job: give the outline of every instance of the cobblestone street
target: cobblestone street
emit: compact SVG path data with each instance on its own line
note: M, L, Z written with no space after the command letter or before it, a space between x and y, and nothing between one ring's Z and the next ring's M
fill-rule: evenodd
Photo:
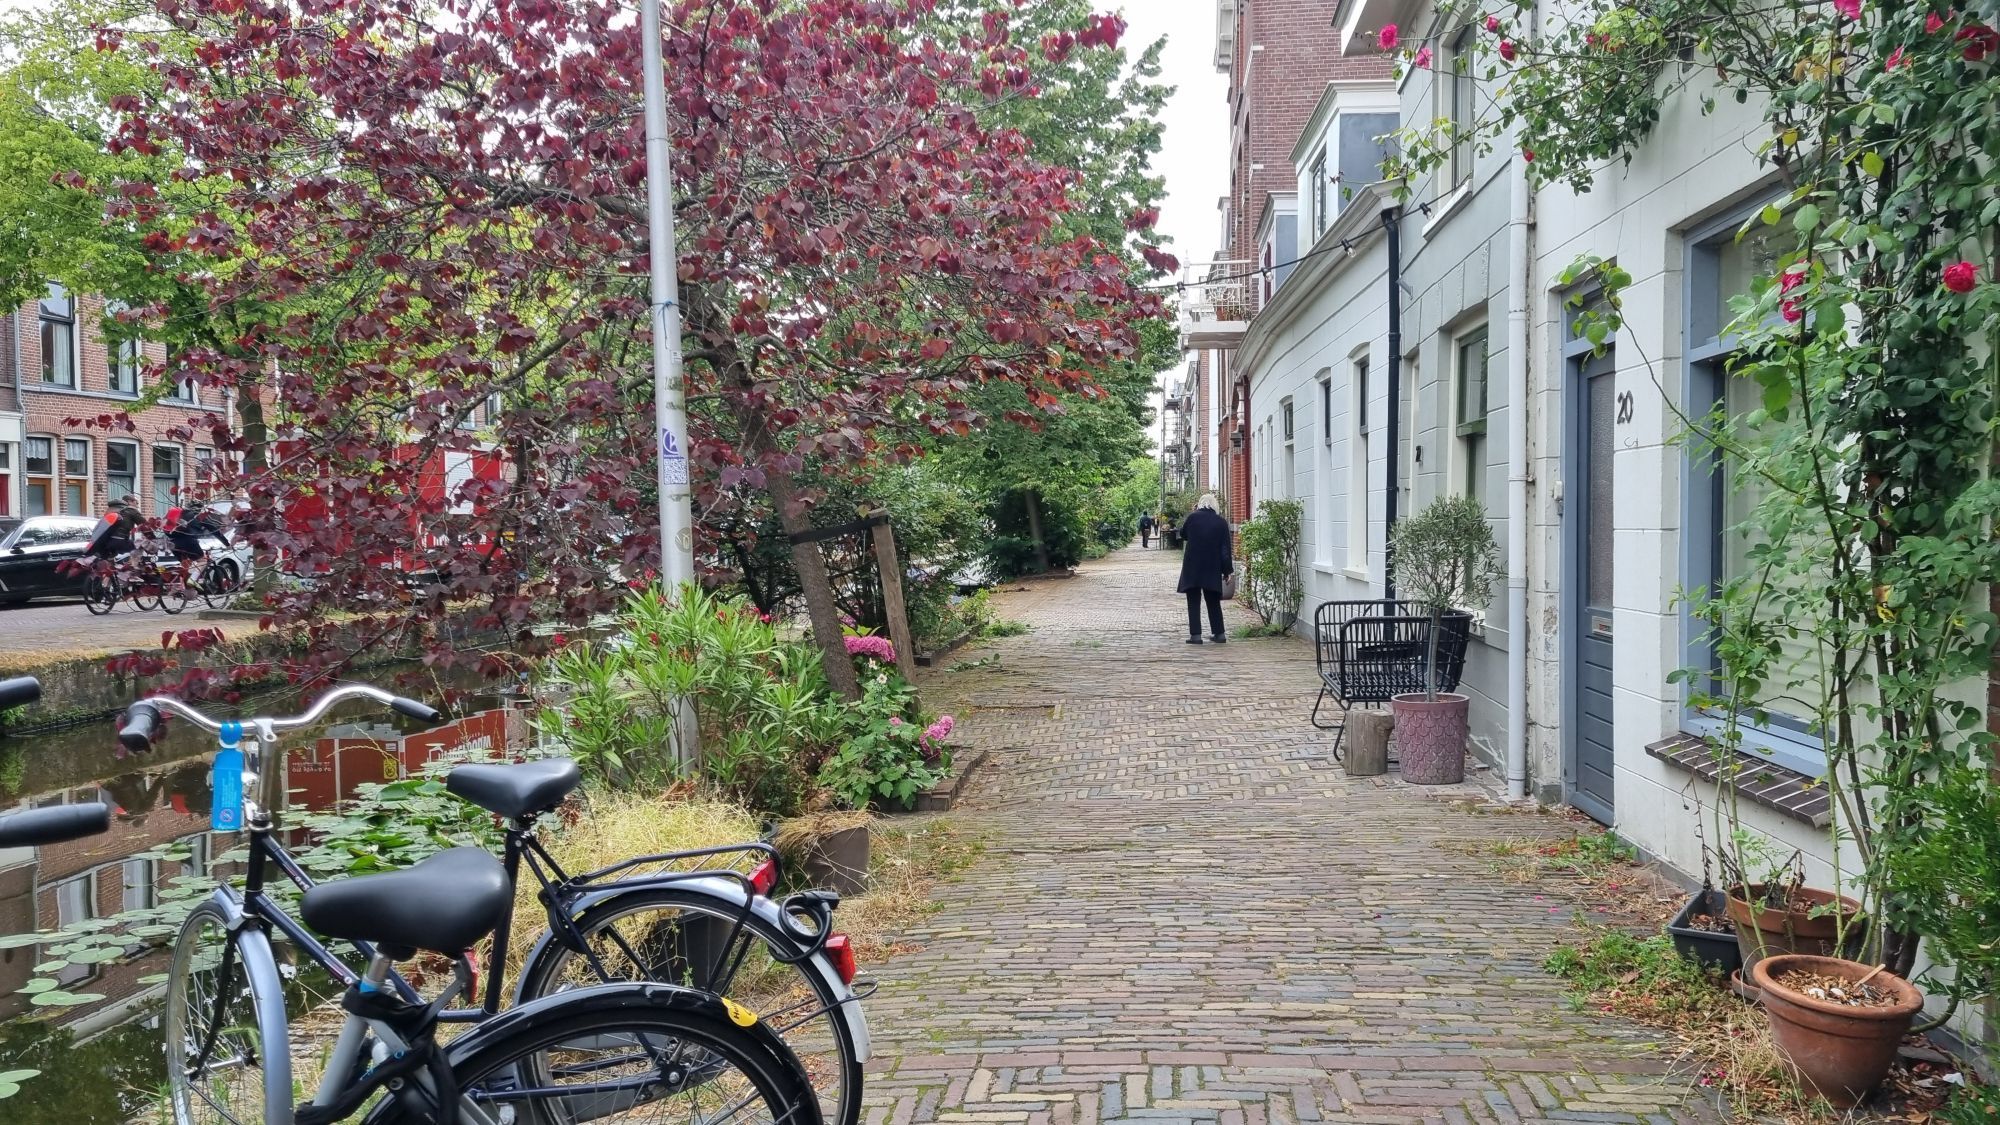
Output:
M874 1037L869 1122L1006 1121L1045 1125L1196 1121L1232 1125L1325 1121L1689 1121L1713 1116L1684 1104L1687 1081L1668 1077L1672 1051L1647 1030L1570 1008L1540 963L1568 927L1569 911L1499 878L1465 844L1561 829L1553 818L1470 810L1386 780L1348 780L1326 758L1329 737L1306 724L1316 685L1309 646L1296 639L1233 640L1226 646L1187 646L1175 553L1131 549L995 600L1001 617L1031 623L1033 632L956 653L947 663L999 653L999 664L930 674L929 701L963 716L967 738L992 752L955 819L987 847L970 871L935 891L940 910L903 937L920 948L872 969L883 988L867 1006Z

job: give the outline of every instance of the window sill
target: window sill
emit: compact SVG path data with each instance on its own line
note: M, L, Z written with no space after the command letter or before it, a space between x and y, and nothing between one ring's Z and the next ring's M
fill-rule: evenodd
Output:
M1646 753L1674 768L1716 785L1725 769L1733 773L1738 796L1819 830L1831 824L1830 796L1819 780L1751 754L1732 750L1725 758L1702 737L1684 732L1645 747Z
M1428 239L1434 231L1446 222L1469 202L1473 193L1473 180L1469 176L1466 181L1454 189L1452 193L1433 201L1431 212L1421 229L1423 237Z
M1340 573L1346 577L1360 581L1366 582L1370 580L1369 572L1365 567L1348 566L1340 568Z

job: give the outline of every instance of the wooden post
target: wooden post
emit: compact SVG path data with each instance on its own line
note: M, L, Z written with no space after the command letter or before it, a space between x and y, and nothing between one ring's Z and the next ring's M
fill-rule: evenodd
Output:
M1344 720L1346 728L1343 744L1345 773L1352 777L1378 776L1387 773L1387 752L1389 735L1393 727L1393 717L1390 712L1358 709L1348 713Z
M899 670L906 681L914 682L915 670L913 644L903 591L903 574L899 562L892 529L886 510L879 509L871 514L882 517L882 522L870 531L875 551L887 620Z

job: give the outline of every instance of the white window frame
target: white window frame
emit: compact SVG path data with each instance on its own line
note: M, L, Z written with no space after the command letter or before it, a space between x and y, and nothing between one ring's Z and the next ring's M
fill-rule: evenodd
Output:
M1372 356L1365 352L1350 358L1349 398L1350 438L1348 486L1348 530L1347 570L1365 577L1369 564L1370 509L1373 471L1371 461L1371 430Z
M1316 374L1314 385L1320 399L1319 423L1320 439L1315 448L1314 520L1316 528L1313 564L1317 569L1331 569L1334 555L1333 482L1333 447L1332 368L1323 368Z
M151 513L155 516L163 515L179 503L179 493L186 488L186 465L185 447L178 443L155 442L149 448L146 466L148 487L145 499L155 510ZM162 501L158 494L159 481L165 477L157 471L157 457L163 452L170 452L174 455L176 467L175 494Z
M76 511L63 513L70 515L88 515L94 508L94 470L95 444L88 435L63 435L59 447L60 458L56 466L59 470L58 490L59 500L73 480L80 481L81 486L79 507ZM70 446L72 442L81 443L84 452L83 471L79 477L72 476L70 469Z
M1451 477L1446 494L1474 496L1490 508L1484 478L1490 457L1488 453L1491 386L1491 339L1487 322L1464 327L1454 334L1451 341L1453 377L1448 390L1453 428ZM1465 350L1475 337L1483 341L1479 416L1470 418L1466 397L1469 372ZM1475 474L1480 486L1475 488Z
M28 484L32 480L46 483L45 514L58 514L60 510L59 469L60 439L57 435L45 434L29 434L24 436L21 460L22 515L27 517L25 498L28 493ZM32 473L27 464L29 457L28 447L35 442L45 442L49 443L48 469L46 473Z
M119 499L119 494L115 491L111 462L112 449L117 448L130 449L132 457L131 489L126 495L137 501L144 495L136 486L148 476L141 470L142 458L146 453L138 441L107 439L105 443L105 461L107 500Z

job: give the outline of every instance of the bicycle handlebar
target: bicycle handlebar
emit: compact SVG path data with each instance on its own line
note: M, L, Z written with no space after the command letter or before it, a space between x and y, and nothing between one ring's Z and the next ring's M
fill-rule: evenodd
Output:
M37 701L41 698L42 689L38 680L31 675L0 680L0 709Z
M110 819L110 808L101 802L27 810L0 817L0 848L55 844L102 833L108 830Z
M356 698L366 698L408 717L424 722L435 723L444 717L440 711L420 701L394 695L369 685L351 684L338 687L319 697L303 714L294 717L244 720L244 724L275 729L290 729L312 724L339 703ZM171 711L211 732L220 733L224 722L209 717L179 698L161 695L149 697L134 703L127 710L124 724L117 735L122 746L134 753L152 749L163 711Z

